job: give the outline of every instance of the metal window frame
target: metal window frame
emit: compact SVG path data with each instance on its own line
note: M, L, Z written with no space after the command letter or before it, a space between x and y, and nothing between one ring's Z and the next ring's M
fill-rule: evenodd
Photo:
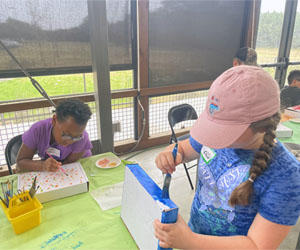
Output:
M278 83L281 89L284 85L287 71L289 65L300 65L300 62L290 62L289 59L292 41L297 10L298 0L286 0L283 23L282 28L281 37L279 46L277 59L277 63L269 63L259 65L262 67L276 67L275 75L275 79Z

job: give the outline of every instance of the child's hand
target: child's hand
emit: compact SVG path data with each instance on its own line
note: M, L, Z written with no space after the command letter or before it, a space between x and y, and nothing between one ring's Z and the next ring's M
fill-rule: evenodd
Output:
M159 241L159 245L164 248L170 248L185 249L189 248L191 242L191 238L192 238L194 233L191 230L180 215L178 215L177 223L167 224L162 223L157 220L155 220L153 224L155 232L155 236Z
M58 171L61 166L61 163L52 158L50 158L46 159L43 163L43 171L55 172Z
M182 163L182 156L179 152L177 153L175 163L174 161L172 153L172 151L164 151L160 153L157 155L155 162L158 168L162 170L163 173L168 173L172 174L175 170L175 166Z

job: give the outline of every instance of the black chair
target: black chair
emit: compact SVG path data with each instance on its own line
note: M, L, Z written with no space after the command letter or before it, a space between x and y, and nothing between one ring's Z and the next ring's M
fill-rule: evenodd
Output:
M172 107L169 111L168 114L168 118L169 124L171 128L172 134L170 140L170 144L174 142L176 143L177 142L188 138L189 137L189 133L187 134L177 138L174 130L174 126L179 123L185 121L193 120L197 120L198 118L197 114L195 110L191 105L187 104L183 104ZM190 184L192 190L194 189L188 170L189 169L197 165L198 164L188 167L187 168L186 163L183 163L184 168Z
M5 150L5 155L6 161L10 175L14 174L13 173L11 166L16 163L16 161L17 155L22 144L22 135L20 135L13 137L7 144Z

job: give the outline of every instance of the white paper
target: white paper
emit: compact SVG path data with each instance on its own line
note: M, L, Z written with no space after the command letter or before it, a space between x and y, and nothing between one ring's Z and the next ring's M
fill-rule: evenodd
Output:
M122 195L123 187L123 182L121 182L113 185L101 187L92 191L89 192L92 196L97 202L98 203L102 210L106 210L121 206Z

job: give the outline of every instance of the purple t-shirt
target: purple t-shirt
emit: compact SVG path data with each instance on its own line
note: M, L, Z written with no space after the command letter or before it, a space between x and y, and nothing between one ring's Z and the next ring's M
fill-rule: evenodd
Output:
M51 118L37 122L31 126L31 128L23 134L22 139L23 143L32 150L36 150L38 155L43 159L49 158L46 154L47 149L51 147L52 148L57 148L60 152L60 157L52 155L57 160L62 161L66 159L71 153L76 153L85 152L82 158L87 157L91 155L91 151L92 145L89 139L88 134L85 130L83 133L83 139L79 141L66 146L59 145L55 142L50 145L51 134L53 126L52 123L52 118Z

